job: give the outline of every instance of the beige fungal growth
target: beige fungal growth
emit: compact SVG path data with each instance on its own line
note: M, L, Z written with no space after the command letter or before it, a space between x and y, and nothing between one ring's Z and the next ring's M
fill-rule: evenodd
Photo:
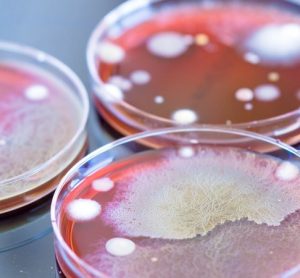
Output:
M278 226L287 216L300 208L299 176L289 182L279 178L276 172L282 161L263 155L258 155L237 149L215 148L196 149L196 154L189 158L182 158L176 151L168 153L160 167L147 168L145 172L138 166L133 167L130 175L122 179L122 183L126 184L127 191L119 192L120 196L106 210L105 217L109 222L113 222L117 229L128 236L138 237L143 236L154 238L171 239L187 239L200 235L204 236L218 225L230 221L236 221L245 218L258 224L264 223L271 226Z

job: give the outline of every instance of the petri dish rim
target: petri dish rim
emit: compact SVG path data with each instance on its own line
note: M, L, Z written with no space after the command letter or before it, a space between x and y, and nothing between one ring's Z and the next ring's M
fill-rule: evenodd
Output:
M56 212L59 201L60 194L64 188L65 184L71 180L73 175L75 174L79 168L92 159L112 149L131 142L149 137L159 136L176 133L195 132L208 132L235 135L249 138L276 146L279 150L284 150L294 155L300 159L300 151L293 147L279 140L260 134L249 131L226 127L219 127L206 125L198 126L193 126L165 128L141 132L133 135L127 136L107 144L97 149L82 159L71 168L61 180L54 193L51 204L50 212L51 222L54 234L54 238L57 240L59 245L66 253L71 258L80 266L97 277L105 278L109 277L92 267L78 256L73 251L66 242L60 232L59 224L57 220Z
M46 168L60 158L63 154L67 152L84 132L87 123L89 112L89 104L88 95L86 90L83 84L77 75L66 65L60 61L56 58L42 51L35 48L20 44L12 42L6 41L0 41L0 52L6 52L12 54L20 55L39 63L41 67L46 64L53 68L68 79L75 87L78 93L79 93L82 110L82 114L83 114L76 132L66 145L58 152L46 161L23 173L13 177L4 180L0 180L0 187L2 185L11 183L25 179L41 171Z
M95 27L91 34L87 44L86 54L86 58L88 70L93 83L94 84L105 91L105 84L98 75L96 62L94 58L98 41L105 33L108 27L109 27L116 23L119 19L128 14L156 3L163 2L167 0L147 0L143 1L135 0L130 0L118 6L106 15ZM293 110L286 113L269 118L239 123L232 123L230 126L234 128L246 129L263 127L271 124L275 124L288 119L291 119L296 116L300 116L300 108ZM130 111L149 119L174 126L179 125L175 121L144 111L134 106L123 100L118 100L118 105L125 108ZM299 6L300 8L300 3L288 0L281 0L284 2ZM213 126L226 126L223 124L216 124ZM296 118L295 122L297 122Z

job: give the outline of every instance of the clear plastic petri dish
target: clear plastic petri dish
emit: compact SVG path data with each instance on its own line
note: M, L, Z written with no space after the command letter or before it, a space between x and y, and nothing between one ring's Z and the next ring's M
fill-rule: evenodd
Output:
M43 52L29 47L8 42L0 42L0 216L32 203L52 192L67 169L84 156L87 146L87 139L85 130L89 108L87 93L79 78L63 63Z
M66 277L233 277L284 277L290 273L299 273L300 243L299 235L300 229L300 153L291 146L269 137L250 132L228 128L206 127L174 127L144 132L123 138L99 148L75 165L61 181L55 193L51 206L51 216L54 232L56 256L59 264ZM241 139L250 138L264 145L272 145L276 152L262 153L252 149L215 143L210 138L221 138L233 135ZM141 140L179 135L190 138L189 142L176 141L173 145L150 148L140 147ZM200 141L195 141L195 133Z
M97 25L90 38L87 49L87 59L94 95L94 102L98 111L110 125L123 134L127 135L151 129L192 124L205 124L243 129L278 138L292 145L300 141L299 130L300 81L298 77L300 70L300 5L295 1L272 0L262 1L244 1L164 0L153 0L145 1L131 0L121 5L111 12Z

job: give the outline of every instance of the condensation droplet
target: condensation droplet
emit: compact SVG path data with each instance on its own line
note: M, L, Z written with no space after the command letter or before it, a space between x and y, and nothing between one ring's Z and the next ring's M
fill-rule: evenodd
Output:
M255 88L254 93L255 98L260 101L266 102L273 101L279 98L281 94L281 93L278 87L274 85L270 84L264 84L266 85L261 85Z
M144 70L137 70L133 72L132 73L130 76L131 81L136 84L141 85L143 85L149 83L151 79L151 74Z
M130 240L125 238L121 238L117 237L118 238L113 238L107 241L105 246L108 253L115 256L125 256L129 255L134 252L136 247L134 242Z
M172 119L179 124L191 124L197 121L198 117L196 113L193 110L187 109L176 110L172 115Z
M247 88L241 88L237 90L235 94L236 99L243 102L247 102L252 100L254 96L253 91L251 89Z
M76 221L88 221L93 219L99 215L101 211L101 205L97 202L93 200L85 199L77 199L73 201L67 206L67 213L69 217Z
M155 35L151 37L148 41L147 46L149 52L156 56L162 57L165 58L174 58L180 56L187 51L187 50L190 45L190 44L186 38L186 35L183 35L179 33L173 32L164 32Z
M298 177L299 173L299 170L297 166L290 162L286 161L280 164L280 165L277 169L275 174L278 179L286 181L290 181L293 180Z
M164 101L164 97L160 96L156 96L154 99L154 102L158 104L162 104L165 100Z
M49 94L48 90L45 86L41 85L35 85L28 87L25 91L25 97L30 100L35 101L43 100L43 99L47 98Z
M96 50L96 52L99 57L102 61L106 63L113 64L120 63L125 57L125 52L123 48L111 42L107 42L109 41L105 42L101 42L98 46Z
M106 192L111 190L114 186L114 182L109 178L105 177L105 178L98 179L93 181L92 183L92 187L95 191Z

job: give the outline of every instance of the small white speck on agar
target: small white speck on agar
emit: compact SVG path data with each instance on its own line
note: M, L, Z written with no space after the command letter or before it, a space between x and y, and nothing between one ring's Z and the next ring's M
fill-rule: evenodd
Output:
M99 58L104 62L110 64L116 64L121 62L125 57L125 50L120 46L114 43L107 41L105 42L101 42L97 47L96 52Z
M248 111L252 110L253 108L253 104L251 103L247 103L244 105L244 109Z
M144 85L150 82L151 78L151 77L150 73L144 70L137 70L133 72L132 72L130 76L130 80L134 83L138 85Z
M198 119L197 113L192 110L188 109L181 109L179 110L178 110L173 113L171 118L176 122L179 124L190 124L195 123Z
M268 75L268 80L272 82L276 82L279 81L280 77L279 73L275 72L270 72Z
M92 183L92 187L95 191L106 192L110 191L114 186L114 183L110 178L106 177L104 178L98 179L93 181Z
M205 33L199 33L201 34L197 34L195 37L195 43L200 46L204 46L208 44L210 40L209 39L208 35L204 34Z
M158 258L156 257L152 257L151 260L153 262L157 262L158 260Z
M164 97L160 96L156 96L154 99L154 102L158 104L160 104L164 103L165 100Z
M87 199L76 199L69 203L67 207L67 213L70 218L76 221L87 221L91 220L95 218L100 214L101 210L101 205L97 202L93 200Z
M25 90L25 97L30 100L35 101L37 101L45 99L48 97L49 93L48 89L45 86L41 85L33 85L29 87Z
M108 253L115 256L125 256L129 255L134 252L136 247L134 242L128 239L124 238L116 237L117 238L113 238L107 241L105 246Z
M247 102L253 100L254 96L254 94L252 90L248 88L241 88L237 90L235 94L236 99L243 102Z
M250 52L246 52L248 53L245 53L244 58L246 61L252 64L258 64L260 61L260 59L258 55L254 53Z

